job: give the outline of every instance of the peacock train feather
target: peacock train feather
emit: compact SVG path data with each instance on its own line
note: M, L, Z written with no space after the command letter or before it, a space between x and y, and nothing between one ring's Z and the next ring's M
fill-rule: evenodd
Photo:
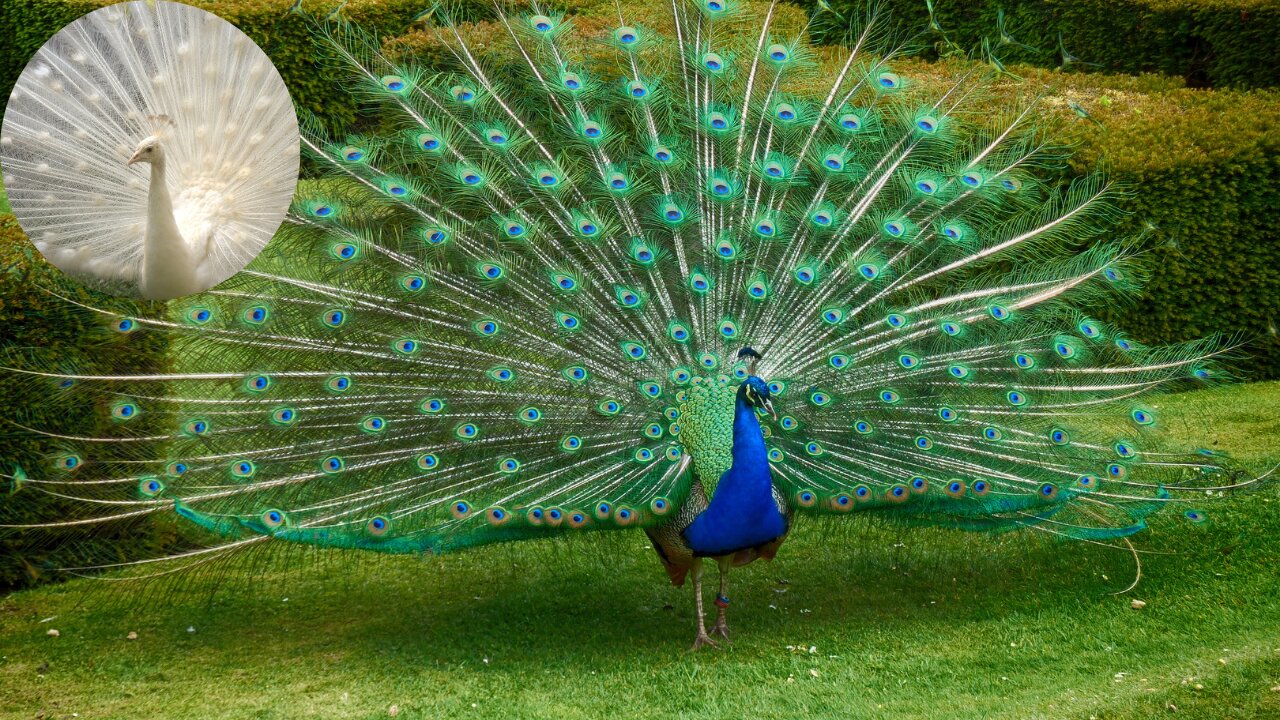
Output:
M1191 499L1244 482L1217 453L1176 448L1162 436L1155 395L1226 378L1218 362L1232 344L1217 338L1170 347L1145 347L1088 311L1133 296L1145 275L1132 238L1114 236L1121 190L1099 175L1058 186L1040 179L1066 158L1038 132L1035 104L995 114L974 110L992 78L972 73L936 93L912 85L873 23L857 34L834 64L819 65L802 28L779 22L780 7L721 0L677 0L598 28L538 7L498 14L482 43L439 11L432 16L433 48L447 50L449 69L424 70L338 18L318 29L317 60L376 110L376 133L326 138L318 121L304 121L304 152L326 179L303 186L283 231L249 268L214 290L173 304L165 315L125 317L89 308L122 353L140 336L161 332L173 342L173 369L153 375L88 375L47 367L14 368L31 381L94 403L117 419L110 436L57 438L66 450L16 474L17 498L49 492L84 503L85 515L46 521L70 526L174 512L214 533L207 546L156 560L194 562L256 544L281 541L394 553L437 553L493 542L625 528L648 530L676 583L709 556L727 568L773 553L798 516L873 513L911 523L989 532L1026 529L1099 543L1130 536L1166 505L1202 519Z

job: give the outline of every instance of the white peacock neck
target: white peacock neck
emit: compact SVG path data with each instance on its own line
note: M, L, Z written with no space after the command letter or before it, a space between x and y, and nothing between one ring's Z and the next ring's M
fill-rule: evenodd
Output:
M158 144L154 142L146 160L150 165L150 181L140 289L144 299L165 300L193 293L198 289L190 250L177 225L166 178L166 162Z

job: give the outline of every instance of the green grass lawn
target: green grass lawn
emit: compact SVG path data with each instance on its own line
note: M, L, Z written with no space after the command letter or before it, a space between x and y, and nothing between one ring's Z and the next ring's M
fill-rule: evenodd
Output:
M1280 492L1275 488L1200 504L1214 519L1194 527L1172 514L1139 538L1144 578L1134 593L1114 596L1133 579L1133 560L1126 552L1023 535L994 538L888 527L867 518L799 526L773 565L758 563L736 573L731 618L736 642L726 650L687 651L694 631L690 591L670 587L640 532L495 547L427 560L315 552L247 558L174 587L81 580L12 595L0 603L0 716L19 718L284 718L471 717L480 718L815 717L934 718L1280 718ZM1264 467L1280 458L1280 382L1177 396L1163 401L1163 420L1172 430Z

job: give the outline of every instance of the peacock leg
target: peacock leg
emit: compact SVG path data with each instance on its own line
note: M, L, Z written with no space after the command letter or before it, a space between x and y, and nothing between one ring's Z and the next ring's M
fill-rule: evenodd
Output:
M728 578L729 572L732 566L733 556L729 555L718 559L720 586L715 602L718 609L717 620L710 633L722 636L726 642L730 641L727 624L726 613L729 602L727 594Z
M705 645L717 646L708 635L706 630L702 594L702 558L694 557L691 572L693 579L698 630L692 649L696 650Z

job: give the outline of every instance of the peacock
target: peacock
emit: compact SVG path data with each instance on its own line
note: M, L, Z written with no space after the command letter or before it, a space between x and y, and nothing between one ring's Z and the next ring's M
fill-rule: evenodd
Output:
M70 24L39 50L21 75L8 102L0 143L5 186L15 214L42 254L60 269L99 288L161 301L206 290L239 270L263 248L286 214L295 188L299 164L297 123L288 91L266 54L234 26L213 14L180 3L137 1L97 9Z
M1122 543L1164 507L1203 523L1206 495L1256 481L1216 451L1180 447L1161 432L1157 394L1229 380L1230 337L1150 348L1098 317L1100 307L1134 297L1146 275L1140 238L1116 234L1125 189L1099 175L1051 181L1068 156L1045 135L1036 102L992 112L984 102L994 78L978 68L939 88L894 70L909 42L870 16L837 54L807 44L808 24L781 3L674 0L669 5L617 8L607 23L533 6L505 9L480 26L456 23L440 5L425 15L430 65L340 18L315 19L317 73L339 78L368 111L361 134L328 136L324 117L303 116L302 147L315 177L301 184L284 226L253 264L215 289L138 315L82 306L102 332L93 340L126 357L139 338L159 333L171 342L171 365L154 373L89 374L52 363L11 363L8 371L45 388L51 402L82 402L115 419L109 432L86 438L23 426L62 447L41 467L13 468L11 504L52 494L83 510L39 519L40 527L82 528L173 513L206 531L202 544L128 565L198 566L245 548L284 543L406 554L439 554L491 543L618 530L644 531L673 585L691 578L698 619L694 648L728 640L729 578L734 568L774 555L807 518L875 515L897 522L984 533L1031 531L1098 544ZM708 632L702 588L706 562L717 565L716 618Z

